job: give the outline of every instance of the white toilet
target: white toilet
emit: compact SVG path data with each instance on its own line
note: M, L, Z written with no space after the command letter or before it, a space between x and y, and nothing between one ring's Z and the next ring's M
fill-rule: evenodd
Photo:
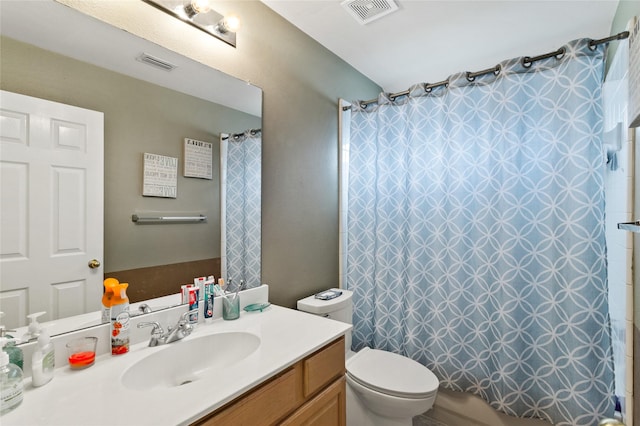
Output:
M351 351L351 333L347 332L346 338L347 426L412 426L412 418L431 409L435 400L439 382L437 378L429 369L417 362L401 355L385 351L365 348L356 353ZM331 300L321 300L312 295L297 302L298 310L352 324L352 291L335 289L343 294Z

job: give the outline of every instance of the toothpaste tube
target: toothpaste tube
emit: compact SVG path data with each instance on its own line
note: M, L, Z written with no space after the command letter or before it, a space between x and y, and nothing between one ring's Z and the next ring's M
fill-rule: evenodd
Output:
M196 286L192 286L188 288L189 313L188 317L191 324L196 324L198 321L198 310L199 304L198 306L199 296L199 288L195 287Z
M204 287L206 279L206 277L202 276L204 277L200 277L194 278L194 285L199 288L199 292L200 298L199 300L203 300L204 291Z
M211 319L213 318L214 298L214 286L215 280L213 276L209 276L204 284L204 316L205 320Z
M193 287L193 284L186 284L181 286L181 304L185 304L189 303L189 288Z

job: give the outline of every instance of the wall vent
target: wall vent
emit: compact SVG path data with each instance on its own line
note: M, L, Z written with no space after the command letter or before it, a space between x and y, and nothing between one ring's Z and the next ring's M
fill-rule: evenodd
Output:
M388 14L398 10L398 5L392 0L344 0L341 4L359 23L363 25L378 19Z
M141 53L136 59L139 61L155 67L167 71L171 71L177 67L177 66L157 57L150 55L146 53Z

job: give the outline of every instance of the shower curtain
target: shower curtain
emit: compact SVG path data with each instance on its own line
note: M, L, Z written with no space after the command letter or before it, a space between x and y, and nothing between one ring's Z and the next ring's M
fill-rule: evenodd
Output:
M346 230L346 287L354 291L354 351L367 346L404 354L430 367L447 389L478 394L496 409L514 416L541 418L558 425L594 425L600 418L613 416L613 372L607 299L603 176L605 159L602 144L602 111L600 103L604 47L589 48L587 39L567 43L564 55L523 65L521 57L503 62L499 73L468 79L466 72L450 76L448 85L427 90L425 85L414 85L409 95L393 100L383 93L376 104L363 107L357 102L352 103L348 166L348 200Z
M242 133L230 135L221 139L222 209L222 275L227 279L232 278L237 286L242 279L248 288L259 286L261 282L261 133L257 130L249 130Z

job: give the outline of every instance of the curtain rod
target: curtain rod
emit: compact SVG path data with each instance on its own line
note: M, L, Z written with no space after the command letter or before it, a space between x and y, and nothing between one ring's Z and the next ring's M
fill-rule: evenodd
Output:
M563 47L558 50L541 55L532 57L526 56L522 59L522 64L525 68L529 68L534 62L553 57L561 58L566 52L565 48ZM594 40L593 39L588 42L589 47L592 48L600 44L629 38L629 31L624 31L619 33L602 39ZM475 72L467 72L466 78L471 82L477 77L483 75L491 73L498 75L501 70L501 65L499 64L494 67ZM428 94L434 88L441 86L447 87L449 83L448 79L439 82L425 85L425 90ZM405 96L411 93L409 89L396 93L392 93L388 96L392 101L399 97ZM360 102L361 107L365 108L371 104L378 103L378 98ZM343 111L349 110L352 106L343 106Z
M241 133L237 133L222 137L221 139L224 140L226 140L230 138L235 139L239 137L244 135L247 132L243 132ZM249 132L252 136L254 136L262 131L260 130L262 129L250 129Z

